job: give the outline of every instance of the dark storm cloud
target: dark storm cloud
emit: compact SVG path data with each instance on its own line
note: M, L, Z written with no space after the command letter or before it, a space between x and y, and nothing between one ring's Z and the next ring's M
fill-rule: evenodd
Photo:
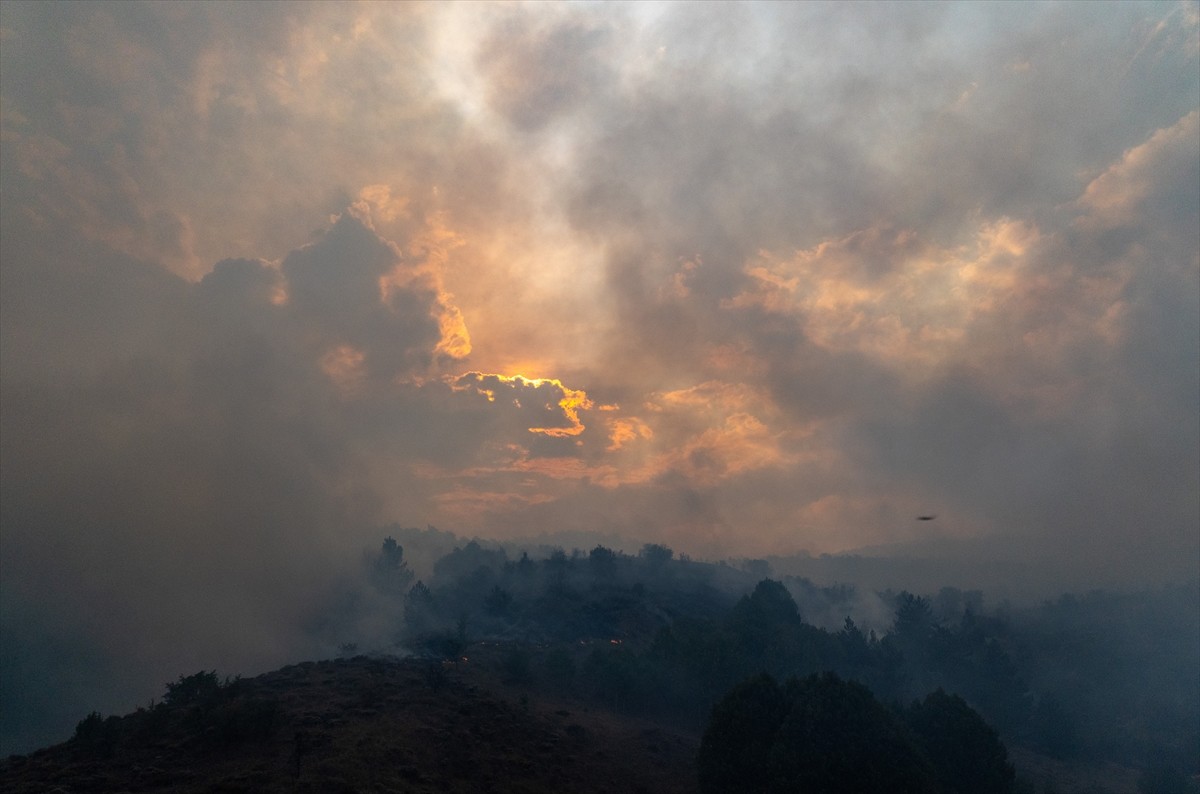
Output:
M425 375L438 357L440 317L449 311L418 260L407 259L348 211L316 242L290 253L278 268L255 260L225 260L196 285L106 249L61 228L42 234L6 214L3 238L3 370L0 428L5 466L3 611L5 642L33 648L67 643L106 663L91 671L74 670L93 700L114 705L144 691L145 679L164 680L198 665L264 667L316 649L300 628L322 610L337 580L356 566L366 527L382 520L369 469L372 442L388 424L433 426L427 445L408 450L404 439L386 435L394 459L411 460L413 454L449 461L478 446L479 436L463 438L461 418L481 407L460 408L452 418L433 410L411 378ZM23 690L39 660L31 651L7 660L4 694L7 731L15 735L37 728L39 711L52 705ZM561 411L540 410L541 426L570 427ZM108 659L139 672L126 678L105 676Z
M289 254L280 266L287 283L287 313L298 317L294 332L362 350L365 358L362 365L370 375L384 379L430 366L441 337L439 317L444 311L435 283L424 274L406 273L397 286L387 281L403 258L397 248L381 239L361 221L345 213L319 242Z

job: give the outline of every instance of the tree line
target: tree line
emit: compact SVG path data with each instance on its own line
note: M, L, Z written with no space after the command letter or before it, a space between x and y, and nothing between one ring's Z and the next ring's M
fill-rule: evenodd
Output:
M760 560L735 565L692 561L659 544L646 544L635 555L597 545L589 551L546 549L532 555L474 541L456 547L435 562L428 582L415 580L399 543L389 537L371 563L372 587L403 606L393 639L397 648L437 657L453 657L473 641L493 641L507 648L504 666L511 679L576 695L620 711L650 715L698 728L706 724L715 705L734 688L762 673L785 683L828 673L862 688L898 714L940 691L978 714L1004 740L1056 758L1111 760L1188 775L1200 770L1200 690L1187 649L1194 628L1175 624L1175 605L1193 596L1187 589L1137 596L1091 593L1018 609L1004 603L985 610L981 593L948 589L926 596L903 591L869 594L891 612L883 625L860 626L850 614L863 595L846 583L821 588L802 578L771 579ZM826 617L844 606L847 615L837 629L813 625L802 612L796 596Z

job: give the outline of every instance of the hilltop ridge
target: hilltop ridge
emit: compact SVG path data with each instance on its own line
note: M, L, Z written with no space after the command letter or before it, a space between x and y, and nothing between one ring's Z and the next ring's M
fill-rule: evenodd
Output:
M694 758L699 738L679 729L558 701L503 683L493 659L481 658L456 664L411 658L361 656L292 665L249 679L239 679L176 702L161 702L122 717L88 717L68 742L0 762L0 790L14 794L51 789L74 792L466 792L695 792Z

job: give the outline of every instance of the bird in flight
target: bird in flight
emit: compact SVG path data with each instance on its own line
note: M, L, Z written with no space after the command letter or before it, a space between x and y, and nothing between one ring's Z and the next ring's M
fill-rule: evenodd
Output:
M935 519L937 515L920 515L916 517L916 520L921 521L930 521Z

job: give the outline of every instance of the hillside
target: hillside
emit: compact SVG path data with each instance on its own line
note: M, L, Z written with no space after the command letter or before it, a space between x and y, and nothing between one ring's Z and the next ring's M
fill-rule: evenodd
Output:
M941 689L953 695L1005 743L1021 794L1119 794L1200 791L1194 781L1196 733L1195 625L1179 619L1194 604L1195 588L1127 595L1096 592L1022 609L984 606L982 593L945 588L928 597L785 577L774 581L749 560L744 568L678 559L666 547L647 545L637 557L596 546L589 554L552 549L545 558L509 557L503 548L467 543L436 560L428 587L408 569L402 546L389 535L377 556L364 559L364 575L328 623L344 659L297 664L250 679L226 681L203 671L167 684L162 700L123 717L82 714L72 741L0 762L0 792L103 791L685 792L698 790L696 755L713 707L742 682L765 671L780 682L828 672L863 685L899 716ZM406 654L355 656L359 644ZM924 750L931 762L958 755Z
M672 728L552 699L504 683L493 663L477 659L454 666L422 660L360 657L294 665L179 702L162 703L119 718L97 719L70 742L0 762L0 790L7 792L354 792L637 792L695 792L694 759L699 737Z
M514 684L504 671L506 651L493 644L475 644L457 665L416 658L360 657L296 664L252 678L228 682L212 693L187 692L175 702L160 702L123 717L94 718L69 742L0 761L0 793L103 792L412 792L580 792L647 792L677 794L697 791L695 760L700 736L674 725L623 715L576 700L549 695L544 686ZM1011 753L1025 792L1072 794L1112 794L1138 791L1136 771L1121 765L1057 761L1019 747ZM196 674L180 681L192 682L209 674Z

